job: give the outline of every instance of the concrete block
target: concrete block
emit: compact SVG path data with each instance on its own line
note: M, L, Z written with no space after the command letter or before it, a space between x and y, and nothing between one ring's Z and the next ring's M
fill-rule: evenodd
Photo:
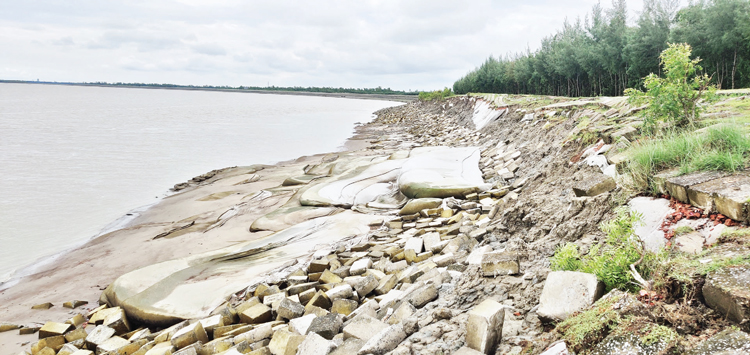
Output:
M335 347L333 343L326 339L315 333L309 333L302 342L299 346L296 355L325 355L329 354L331 350Z
M492 300L487 299L472 309L469 313L466 328L466 345L471 348L486 354L494 353L496 346L500 341L505 312L504 306Z
M307 333L313 332L318 334L323 337L329 340L333 339L334 336L339 333L342 325L342 322L338 315L334 313L330 313L330 314L313 319L310 326L307 331Z
M197 342L206 343L208 342L208 336L200 322L196 322L186 326L176 332L171 338L171 342L173 346L177 349L181 349L192 344Z
M382 355L396 348L408 335L404 332L403 326L400 324L393 325L378 332L365 343L359 351L358 354L363 355L367 354Z
M251 324L255 324L264 323L272 320L272 315L271 308L263 304L256 304L246 310L240 314L240 319L245 323Z
M362 314L358 316L343 328L344 339L355 338L360 339L366 342L376 334L384 329L388 328L388 324L385 323L370 316Z
M495 277L499 275L517 275L520 271L520 263L518 254L513 252L506 252L491 252L483 254L481 267L484 276L490 276Z
M40 329L38 335L40 339L56 336L60 336L73 329L74 329L73 325L69 324L53 322L46 322Z
M598 281L595 275L586 273L569 271L556 271L548 274L540 297L539 306L537 313L540 318L547 321L553 321L558 322L567 319L571 314L585 309L591 305L603 295L604 286L602 282Z
M282 329L275 332L268 346L268 348L273 355L295 355L299 346L305 338L305 336L296 334Z

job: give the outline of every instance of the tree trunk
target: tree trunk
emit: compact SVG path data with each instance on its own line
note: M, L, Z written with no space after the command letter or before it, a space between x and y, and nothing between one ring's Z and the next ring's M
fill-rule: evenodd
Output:
M732 70L731 79L732 86L730 87L733 89L735 89L735 79L736 67L737 51L737 47L735 47L734 54Z

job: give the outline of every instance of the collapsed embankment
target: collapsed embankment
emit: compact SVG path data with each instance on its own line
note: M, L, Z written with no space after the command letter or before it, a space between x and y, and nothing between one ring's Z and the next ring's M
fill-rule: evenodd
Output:
M374 121L360 128L358 138L370 142L364 149L300 159L275 165L222 169L178 186L181 191L163 201L128 227L96 240L62 259L55 266L0 294L0 301L7 305L0 318L24 326L26 337L2 338L14 346L44 338L31 346L32 353L81 349L118 354L228 354L245 353L264 354L471 353L540 353L563 335L553 330L555 324L586 308L603 293L602 284L591 274L552 272L549 258L567 241L585 251L607 239L599 227L627 197L611 176L616 150L602 163L604 143L617 143L637 126L636 110L620 98L567 101L560 98L501 97L455 97L442 102L416 102L379 111ZM637 316L653 312L638 299L616 293L604 298L606 312L616 303ZM89 304L72 309L30 310L33 305L85 299ZM611 331L603 328L584 345L592 348ZM674 345L658 341L646 344L658 352ZM662 315L637 324L668 323ZM587 149L593 134L604 141ZM704 326L691 332L705 337ZM103 307L95 310L100 294Z

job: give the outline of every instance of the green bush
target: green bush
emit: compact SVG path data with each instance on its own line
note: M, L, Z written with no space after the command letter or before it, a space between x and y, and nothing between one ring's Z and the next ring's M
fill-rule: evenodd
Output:
M449 97L454 96L452 89L446 87L442 90L438 90L430 92L424 91L419 93L418 98L423 101L431 101L436 100L441 101Z
M569 243L559 248L551 260L551 265L553 270L579 271L593 274L605 284L606 292L615 288L623 290L634 290L638 288L630 271L629 266L639 261L643 254L647 262L655 256L644 251L633 230L641 220L641 216L625 207L621 207L616 210L616 217L610 221L601 224L599 228L607 234L607 238L604 244L598 244L592 247L588 254L581 256L575 244ZM636 268L642 275L647 273L643 263Z
M692 48L687 44L669 44L668 48L661 53L660 61L663 68L664 79L652 73L644 79L645 92L634 89L626 89L625 95L630 96L631 102L636 104L647 103L649 107L643 111L644 123L643 130L652 133L657 131L660 122L665 123L667 127L678 127L688 125L693 125L703 109L698 103L702 100L709 100L714 97L715 88L709 84L710 78L706 74L696 75L697 70L701 72L700 59L690 59Z

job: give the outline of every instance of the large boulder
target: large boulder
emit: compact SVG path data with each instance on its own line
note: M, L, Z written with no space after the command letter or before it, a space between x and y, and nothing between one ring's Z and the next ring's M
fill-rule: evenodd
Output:
M477 148L469 147L458 148L446 147L422 147L411 150L408 157L400 159L388 159L382 158L372 159L369 165L358 165L333 181L315 185L304 191L300 197L300 204L307 206L335 206L348 207L356 205L367 205L378 202L385 196L394 196L400 193L410 198L429 198L462 197L466 194L490 188L482 178L482 174L478 167L480 152Z
M558 322L566 319L573 313L583 310L591 305L603 295L604 287L603 283L597 280L595 275L586 273L569 271L556 271L548 274L545 284L540 297L539 307L537 313L540 318L547 321L553 321Z

